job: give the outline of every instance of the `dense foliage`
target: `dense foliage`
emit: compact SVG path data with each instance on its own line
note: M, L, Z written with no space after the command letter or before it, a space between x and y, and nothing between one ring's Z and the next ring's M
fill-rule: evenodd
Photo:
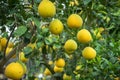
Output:
M46 67L50 70L53 75L49 76L50 77L45 76L43 77L48 79L62 80L62 77L65 72L68 75L72 76L72 80L106 80L115 80L113 79L119 80L120 78L120 39L119 31L120 29L120 0L49 0L51 1L55 4L56 8L56 13L57 14L52 17L46 18L41 17L38 13L38 6L41 1L42 0L0 0L0 38L6 37L8 41L10 41L14 43L14 45L13 49L10 53L10 55L6 56L5 55L5 51L7 47L4 49L0 51L0 72L3 73L4 71L4 67L9 63L13 61L19 60L19 57L14 58L16 59L11 58L14 54L19 55L19 52L24 51L25 55L29 60L25 63L27 67L27 71L26 76L22 79L25 80L32 80L40 74L43 74ZM82 27L75 29L73 28L69 28L67 24L67 18L74 13L75 13L81 16L83 20L83 23ZM49 23L54 19L58 19L62 22L64 26L64 30L61 34L57 35L52 34L49 29ZM84 28L90 31L91 35L92 35L93 41L90 42L85 44L79 42L76 37L78 31L83 28ZM57 60L58 58L62 58L64 59L66 63L64 69L64 71L60 73L55 73L53 69L54 64L49 66L48 62ZM65 43L68 39L72 39L76 41L78 46L77 50L73 53L70 55L66 53L64 49L64 45ZM97 54L95 58L90 60L86 60L86 59L82 57L82 51L86 46L90 46L95 49ZM100 37L96 37L94 31L101 27L105 30L102 32ZM76 70L76 66L81 66L80 70ZM26 45L31 44L32 44L32 48Z

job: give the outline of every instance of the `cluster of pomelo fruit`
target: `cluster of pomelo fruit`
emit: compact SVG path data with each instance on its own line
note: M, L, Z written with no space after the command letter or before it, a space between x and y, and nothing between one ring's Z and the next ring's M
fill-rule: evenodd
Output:
M77 14L72 14L68 17L67 22L67 26L71 29L75 28L76 29L80 29L77 34L76 37L79 42L84 43L82 44L89 43L91 40L92 42L92 37L90 32L88 32L90 31L84 28L82 30L83 21L81 17L82 16L80 16ZM56 13L56 9L55 5L50 1L48 0L45 0L41 1L38 7L38 11L40 15L41 16L45 18L49 17L53 17ZM53 34L57 35L61 33L62 33L62 32L64 28L63 24L59 19L55 19L51 21L49 27L50 32ZM69 53L73 53L77 48L77 44L75 40L71 39L70 39L66 41L64 47L66 52ZM82 54L84 58L89 59L95 58L96 54L96 51L91 47L90 46L86 47L83 51ZM46 6L48 7L50 8L46 8Z
M83 24L83 21L80 15L74 13L74 14L69 15L69 16L66 21L66 23L70 30L71 29L80 29L77 33L76 38L78 41L79 42L82 44L90 43L93 39L91 34L90 31L84 28L82 28ZM49 0L42 0L39 5L38 8L38 12L41 17L45 18L49 17L53 17L56 13L56 8L54 4L55 3L53 3ZM49 31L53 34L58 35L62 33L64 28L64 26L62 22L62 21L59 20L59 19L55 19L51 21L49 25ZM73 38L69 39L65 42L64 46L65 52L69 55L73 53L75 52L73 51L76 51L78 46L77 42L73 39L71 39ZM96 50L90 46L86 46L83 50L82 52L82 56L86 59L94 59L96 56ZM56 72L62 72L63 70L64 69L60 68L59 67L56 62L57 62L56 60L54 70ZM45 73L50 74L51 74L50 71L49 72L47 68L45 71ZM62 62L62 60L59 61ZM65 74L64 76L66 76Z
M64 59L62 58L58 58L58 59L53 62L54 61L49 61L48 65L49 63L50 67L51 65L53 70L55 73L61 73L65 70L64 69L66 63ZM45 77L46 76L52 75L51 71L47 68L45 68L44 73ZM72 80L72 77L68 75L65 73L63 75L63 80Z
M62 58L60 58L53 63L53 61L49 61L48 65L49 64L50 66L54 66L53 67L54 72L59 73L63 72L65 64L65 60ZM49 69L47 67L44 72L45 75L51 75L51 73Z
M70 30L71 29L80 29L77 33L76 38L78 41L79 42L83 44L88 43L92 41L92 37L90 32L88 32L90 31L84 28L82 28L83 24L83 21L81 16L77 14L74 13L74 14L69 15L69 16L66 21L66 23ZM55 3L53 3L49 0L42 0L39 5L38 8L38 12L40 16L44 18L53 17L56 13L56 8L54 4ZM20 63L16 62L17 63L13 62L9 64L8 64L5 69L5 75L10 78L13 79L20 79L23 75L25 72L20 65ZM57 35L61 34L62 33L64 29L64 25L63 25L62 21L57 18L58 19L54 19L50 22L49 26L49 30L52 34ZM78 46L77 41L76 42L73 38L69 39L65 42L64 46L65 52L69 55L73 53L75 52L73 51L76 51ZM96 57L96 53L95 49L89 46L88 46L84 48L82 52L82 56L86 59L92 59ZM65 60L61 58L57 60L56 60L54 64L54 69L53 67L54 72L63 72L65 64ZM2 38L1 40L0 38L0 51L2 51L4 47L5 47L7 43L7 39L6 38ZM24 52L20 52L19 54L19 58L22 62L26 62L28 59L24 57ZM12 46L15 44L9 43L8 42L8 47L6 49L6 55L12 50ZM49 71L50 70L46 68L44 73L47 75L49 75L52 73ZM64 74L63 77L64 80L66 80L65 77L70 78L69 80L72 78L66 74ZM15 75L11 75L12 73L16 74L20 75L16 77ZM27 46L31 46L30 44ZM31 47L34 48L34 46ZM14 58L16 56L15 54ZM14 69L15 68L17 69Z
M3 52L5 49L6 48L5 55L6 57L13 48L14 46L14 43L9 41L8 43L8 41L5 37L1 37L3 38L0 38L0 52ZM12 57L15 58L15 55Z
M23 63L21 62L25 62L29 59L25 58L25 57L23 52L20 52L19 55L19 60L15 62L11 62L7 65L6 65L4 73L7 78L8 76L8 78L16 80L17 78L17 80L22 78L26 72L27 70L26 65ZM14 47L14 43L10 41L8 41L8 39L4 37L0 38L0 52L6 55L5 56L6 58L8 54L9 55L11 51L12 51ZM14 57L13 55L11 59L13 58L17 58L16 55L15 53Z
M4 52L5 49L5 56L6 56L12 51L14 47L14 43L10 41L7 40L7 38L3 37L4 38L0 38L0 52ZM23 52L20 52L19 57L20 60L24 62L25 62L29 59L25 58L25 56ZM16 58L16 53L15 55L11 58ZM5 48L6 46L6 50Z

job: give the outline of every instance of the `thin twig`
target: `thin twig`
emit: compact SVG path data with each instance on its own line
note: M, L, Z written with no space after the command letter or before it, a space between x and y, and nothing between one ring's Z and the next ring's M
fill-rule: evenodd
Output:
M52 68L48 63L46 55L47 54L46 50L47 51L45 46L44 46L42 51L43 59L45 63L44 64L50 71L53 75L55 73Z
M50 65L46 62L42 63L44 62L39 63L42 64L46 66L50 71L53 75L55 73Z
M34 4L34 0L32 0L32 8Z
M9 41L15 29L16 26L17 28L17 20L15 15L14 13L15 24L14 22L13 28L7 40L6 46L5 46L3 58L5 58L6 55L5 55L7 47L8 47Z

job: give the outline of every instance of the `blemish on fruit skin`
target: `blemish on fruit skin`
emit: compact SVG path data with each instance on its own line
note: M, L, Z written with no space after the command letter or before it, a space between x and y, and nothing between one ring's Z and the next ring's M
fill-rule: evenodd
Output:
M57 31L57 28L56 29Z

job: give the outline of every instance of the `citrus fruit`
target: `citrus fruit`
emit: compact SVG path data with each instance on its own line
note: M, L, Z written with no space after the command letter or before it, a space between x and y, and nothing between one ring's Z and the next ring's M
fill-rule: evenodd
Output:
M78 73L78 71L74 70L73 73L77 75Z
M6 56L11 52L13 48L11 48L7 47L6 50ZM15 55L13 56L11 57L14 58L17 56Z
M94 31L94 36L95 34L96 38L101 38L102 36L100 32Z
M56 13L56 7L55 6L51 1L47 0L42 0L39 5L38 7L38 11L39 15L45 18L48 17L53 17Z
M24 70L22 66L22 65L17 62L13 62L9 64L8 64L5 69L5 73L4 71L6 77L16 80L22 78L24 74Z
M96 50L91 47L85 47L82 52L82 56L86 59L92 59L96 57Z
M7 46L6 51L6 55L10 54L9 53L12 49L13 48L8 48Z
M53 61L49 61L48 64L51 65L53 64Z
M21 61L17 61L20 65L21 63L22 68L23 66L24 74L27 72L27 68L26 64Z
M62 67L61 68L65 66L65 60L63 58L59 58L59 59L55 61L55 65L58 67Z
M49 69L47 67L44 72L44 75L48 76L46 75L51 75L51 73Z
M54 66L54 72L62 72L63 70L63 68L56 66Z
M2 47L5 47L7 43L7 39L5 38L1 38L0 42L1 42Z
M105 29L103 27L99 27L98 30L101 34Z
M24 52L20 52L19 55L19 60L23 62L27 62L28 60L29 59L25 57Z
M93 30L95 31L93 32L96 37L97 38L98 38L102 37L101 33L97 30Z
M78 0L74 0L76 6L80 5L79 4Z
M79 66L76 66L75 70L77 70L77 71L81 69L82 67L82 65L77 65Z
M0 42L0 53L2 50L2 46Z
M90 33L87 29L81 29L77 34L77 38L79 42L83 43L87 43L91 41L92 41L92 37Z
M115 77L114 80L120 80L120 77Z
M97 39L98 38L102 38L102 37L101 33L105 30L104 29L103 27L98 27L100 28L96 28L93 32Z
M72 80L72 77L64 73L63 76L63 80Z
M74 6L74 1L70 1L69 4L69 6Z
M33 49L37 48L36 47L36 43L29 43L27 46L32 48Z
M49 28L51 33L58 35L59 34L63 31L64 27L62 22L60 20L56 19L54 19L54 20L50 22Z
M77 48L77 44L74 40L70 39L66 41L64 45L65 51L69 53L70 53L74 52Z
M39 80L39 78L34 78L34 80Z
M93 32L97 39L98 38L102 38L102 37L101 33L105 30L104 29L103 27L98 27L100 28L96 28Z
M82 26L83 22L82 18L77 14L72 14L68 17L67 22L68 27L73 28L78 28Z
M15 45L14 44L13 42L9 42L8 45L9 48L11 48Z

